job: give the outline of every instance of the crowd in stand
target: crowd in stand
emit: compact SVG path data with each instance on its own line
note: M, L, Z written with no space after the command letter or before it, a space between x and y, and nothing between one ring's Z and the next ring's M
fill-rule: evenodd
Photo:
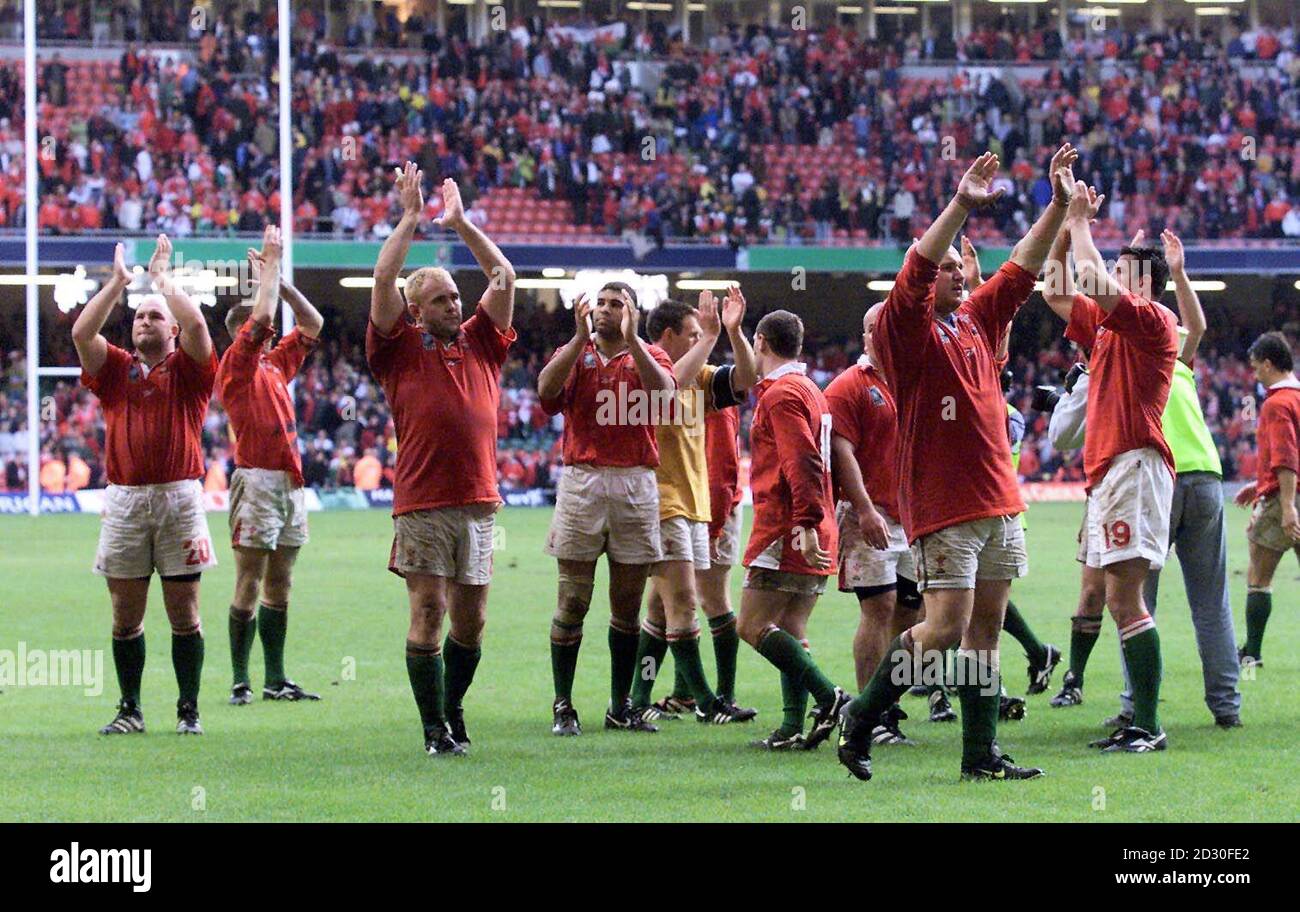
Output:
M299 445L307 484L321 489L390 487L397 443L386 401L366 369L361 343L344 337L325 340L299 375L296 385ZM499 425L498 477L504 493L552 487L559 471L561 420L544 414L536 395L536 377L543 363L570 332L571 313L524 306L515 312L520 337L503 369ZM1204 414L1222 458L1225 480L1254 478L1254 427L1249 399L1258 395L1252 372L1242 356L1247 343L1232 335L1214 331L1202 346L1195 368ZM102 416L93 394L77 384L61 380L52 388L44 388L41 478L48 490L60 491L105 485L101 455L104 431ZM1013 352L1014 383L1008 398L1028 418L1019 472L1025 481L1082 481L1081 454L1054 452L1046 436L1047 415L1033 412L1029 404L1036 384L1058 384L1078 355L1063 339L1031 354ZM0 490L25 491L26 420L24 362L20 351L5 354L0 379ZM226 416L215 400L210 407L204 433L208 488L223 491L234 466ZM858 358L857 341L836 343L810 336L805 352L810 375L822 388ZM1028 310L1018 321L1017 340L1039 335L1041 315ZM1286 318L1281 326L1294 339L1300 339L1299 311ZM746 436L752 404L742 407L742 444Z
M1002 156L1005 203L969 226L972 237L986 242L1017 239L1050 195L1041 164L1064 138L1084 153L1075 171L1108 195L1098 231L1111 239L1170 226L1188 238L1300 237L1300 58L1293 29L1236 33L1227 44L1185 32L1154 36L1135 31L1077 32L1062 46L1054 29L1022 34L981 29L950 50L943 39L911 35L894 43L866 41L851 30L793 31L754 26L723 31L702 47L681 45L660 23L604 43L522 19L477 47L418 22L421 50L398 62L348 55L347 49L315 40L322 27L309 9L296 35L293 89L296 229L379 239L396 219L390 168L408 158L418 161L430 182L453 176L476 219L488 218L472 201L503 187L526 188L534 197L568 202L567 221L613 237L631 231L662 241L683 238L723 243L906 240L919 234L948 195L960 165L987 148ZM190 42L195 56L125 50L110 95L98 110L88 110L69 86L70 64L56 58L42 65L41 229L51 233L164 230L173 235L258 230L279 211L273 19L212 9L216 24ZM22 203L21 84L15 68L0 66L0 227L17 223ZM1040 78L965 68L938 80L904 76L898 67L927 57L1048 61ZM810 176L788 160L826 163ZM649 72L661 75L652 91L639 89ZM430 220L441 203L430 193Z

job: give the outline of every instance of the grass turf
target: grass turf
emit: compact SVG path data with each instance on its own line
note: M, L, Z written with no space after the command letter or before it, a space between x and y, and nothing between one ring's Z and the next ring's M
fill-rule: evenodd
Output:
M1199 665L1176 559L1162 581L1159 617L1165 669L1161 714L1172 748L1154 756L1103 756L1084 748L1116 708L1120 682L1115 632L1109 620L1090 662L1086 703L1066 710L1048 707L1065 667L1059 667L1047 694L1030 698L1027 719L1000 725L999 741L1017 760L1045 767L1047 777L1028 783L958 783L959 724L929 724L922 699L903 698L912 718L903 728L922 744L874 750L875 779L865 784L847 778L828 744L812 754L767 754L745 746L780 721L777 673L742 643L737 696L761 711L755 723L718 728L685 721L664 724L658 735L605 732L600 724L608 695L607 604L601 566L574 693L587 732L577 740L551 737L548 631L556 584L553 563L540 552L550 512L515 508L499 515L506 534L497 558L483 659L466 703L472 755L466 759L426 758L402 656L407 617L403 584L385 570L392 523L380 512L317 513L296 574L286 653L289 676L325 697L321 703L226 706L230 677L226 618L234 571L222 515L211 516L221 567L205 575L201 602L208 645L201 703L206 736L186 739L173 735L175 690L168 630L156 583L146 624L149 658L143 685L146 736L103 738L94 732L111 718L117 692L108 640L110 614L103 582L89 572L99 524L94 516L0 517L0 649L103 649L104 693L91 697L76 687L3 685L0 695L0 819L30 821L564 820L581 821L1124 821L1293 820L1300 796L1295 780L1297 711L1288 686L1295 673L1297 571L1289 559L1280 567L1265 651L1266 668L1242 684L1244 729L1217 730L1202 701ZM1079 579L1074 554L1080 504L1045 504L1032 507L1030 577L1016 583L1012 596L1041 638L1066 650ZM850 595L828 592L813 615L809 633L816 659L835 681L852 687L851 639L858 611ZM1245 512L1229 506L1230 582L1239 639L1244 635ZM1024 663L1015 643L1004 639L1003 661L1009 693L1024 694ZM260 644L251 659L254 689L262 686ZM711 646L701 648L712 680Z

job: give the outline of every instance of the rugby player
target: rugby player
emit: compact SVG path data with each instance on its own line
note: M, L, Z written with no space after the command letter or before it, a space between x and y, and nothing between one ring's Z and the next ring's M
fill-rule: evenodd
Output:
M1177 321L1173 312L1158 302L1170 275L1162 249L1138 244L1123 247L1113 275L1109 274L1091 236L1090 224L1105 198L1076 181L1064 230L1069 233L1079 284L1094 294L1072 294L1067 312L1063 300L1049 297L1049 306L1068 320L1066 336L1091 353L1084 458L1088 494L1086 563L1105 572L1105 603L1117 625L1132 687L1133 713L1107 737L1090 744L1109 752L1145 753L1167 749L1168 738L1159 725L1158 702L1162 672L1159 636L1142 593L1148 572L1163 566L1168 549L1175 465L1162 425L1178 351Z
M755 331L755 350L759 375L758 402L751 425L751 487L754 503L754 523L743 561L747 569L738 621L739 636L782 673L784 715L781 727L753 745L773 750L814 749L830 736L849 697L822 673L802 643L808 619L835 568L837 540L831 484L832 417L822 392L806 375L806 366L796 360L802 352L803 323L795 314L779 309L762 317ZM802 703L804 690L816 700L810 732L803 737Z
M304 690L284 674L284 650L293 565L309 534L300 455L297 446L295 408L288 386L316 345L324 319L298 290L282 279L280 270L282 247L279 227L266 227L261 252L249 250L249 260L259 284L254 303L232 306L224 321L233 343L220 360L215 391L228 415L235 442L235 469L230 482L229 526L236 567L235 593L230 607L229 628L233 680L230 705L246 705L254 700L247 667L254 637L260 631L265 661L263 700L320 700L319 695ZM297 325L277 344L274 339L273 323L281 297L291 305Z
M458 188L451 178L442 183L443 212L434 225L457 232L489 280L475 313L464 320L458 285L444 268L421 267L406 276L405 302L397 284L423 211L422 173L409 161L395 179L404 214L381 249L375 270L366 347L367 361L392 410L398 445L394 481L394 536L388 569L405 579L410 610L406 650L408 676L424 731L426 752L431 755L463 755L470 743L461 706L479 662L492 566L495 514L501 503L497 485L496 450L500 371L513 340L514 269L496 245L466 218ZM444 619L449 621L445 642L439 643Z
M133 353L108 343L100 331L133 277L125 264L123 244L116 245L113 273L76 319L72 333L82 370L81 382L99 398L106 422L105 458L108 480L94 572L106 578L113 612L113 655L121 694L115 718L100 730L103 734L144 733L145 725L140 703L140 684L146 655L143 625L151 576L157 570L172 634L172 660L179 690L177 733L202 735L198 703L204 648L198 607L201 572L216 565L203 502L202 428L218 365L202 310L170 276L171 242L160 234L147 271L157 293L145 295L134 311L131 334Z
M1077 153L1066 143L1047 166L1054 197L1004 265L965 300L961 255L951 246L968 214L1001 198L990 186L999 166L996 155L982 154L962 177L954 198L909 251L872 336L883 374L895 396L899 414L900 517L911 544L926 612L925 620L896 636L866 687L847 710L837 758L857 779L870 779L870 733L881 714L951 646L959 644L957 679L963 734L961 773L963 779L1028 779L1042 775L1041 769L1017 767L995 744L1001 692L997 645L1012 580L1028 571L1023 534L1017 515L1025 510L1008 454L1007 414L995 363L995 353L1016 311L1025 302L1065 215L1073 184L1067 180Z
M717 695L710 689L700 660L696 574L711 567L708 524L711 517L706 450L705 423L707 413L735 405L756 380L755 356L741 329L746 305L738 285L730 286L721 318L712 290L700 293L697 309L672 299L659 304L648 316L648 336L673 359L677 389L672 414L654 427L660 459L656 472L659 492L662 559L653 569L650 596L640 634L632 698L633 710L648 721L670 717L651 703L652 687L667 650L671 649L675 667L693 701L697 720L717 724L753 719L755 711L736 706L730 692L734 689L734 654L728 682L720 680ZM718 367L706 364L725 322L735 356L735 364ZM723 656L717 655L720 674Z
M1247 581L1247 636L1238 656L1242 665L1262 666L1262 642L1267 621L1272 609L1271 582L1278 564L1286 551L1293 550L1300 556L1300 519L1297 514L1296 477L1300 467L1300 384L1294 374L1294 363L1290 345L1281 333L1271 332L1260 336L1249 349L1249 358L1257 379L1269 391L1257 418L1258 478L1239 492L1235 500L1242 505L1254 503L1247 535L1250 553Z
M852 644L858 690L862 690L880 662L890 640L914 623L922 602L905 533L899 520L897 462L897 415L894 399L876 365L872 347L872 334L884 304L871 306L863 318L863 356L828 385L825 394L832 419L832 456L837 499L836 514L839 538L839 590L856 594L860 607L859 622ZM872 734L874 743L913 743L901 733L898 723L907 716L896 703L885 711ZM932 708L946 699L941 684L930 695Z
M554 692L552 733L559 736L581 735L581 723L572 702L572 688L584 623L593 592L596 561L603 554L608 558L610 617L609 631L611 699L604 721L607 729L655 733L659 729L633 710L630 695L638 652L640 606L648 573L664 556L660 543L659 494L655 472L660 460L654 427L656 412L670 411L676 384L672 359L659 346L645 343L637 334L639 315L635 291L624 282L609 282L599 290L594 307L583 294L574 302L575 334L540 371L537 391L546 414L564 413L562 451L564 466L557 489L556 505L544 550L558 563L558 604L551 624L550 639Z

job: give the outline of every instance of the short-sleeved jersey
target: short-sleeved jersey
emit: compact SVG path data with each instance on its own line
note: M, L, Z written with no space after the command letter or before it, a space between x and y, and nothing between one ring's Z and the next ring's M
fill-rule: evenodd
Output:
M99 398L106 421L105 464L109 482L116 485L158 484L203 477L202 427L213 389L218 362L214 351L206 362L198 362L179 347L151 369L135 355L109 343L106 361L94 376L82 371L81 382Z
M1089 370L1091 377L1088 393L1084 465L1088 490L1101 482L1115 457L1128 451L1151 447L1158 451L1172 474L1175 470L1174 458L1163 433L1162 416L1167 403L1178 349L1177 323L1173 313L1161 305L1125 291L1109 315L1092 298L1076 293L1065 336L1090 351Z
M896 406L893 396L880 373L864 353L859 361L835 378L826 389L825 394L833 420L834 434L842 437L850 443L863 478L867 493L875 507L895 521L899 521L897 454L898 431ZM842 500L845 494L837 487L836 494Z
M601 354L594 341L589 341L570 373L559 395L554 398L540 400L546 414L563 413L562 457L566 465L587 465L599 467L656 467L660 461L654 428L657 416L671 411L676 389L653 392L645 390L631 351L626 349L607 359ZM672 375L673 364L664 349L650 343L647 347L652 358Z
M677 389L672 411L654 427L660 462L656 469L659 492L661 520L680 516L696 522L708 522L711 518L706 442L706 415L720 408L737 404L731 385L732 366L717 367L706 365L691 386Z
M751 485L754 507L753 526L742 563L747 567L776 540L783 540L780 571L809 575L831 575L837 572L832 557L832 566L822 571L810 566L798 548L796 538L804 529L816 529L820 546L834 556L838 549L830 467L832 419L824 394L805 374L805 365L791 362L766 377L757 387L758 401L751 426Z
M1033 291L1034 275L1008 260L946 319L935 314L933 292L939 266L911 249L882 310L873 337L881 371L896 400L899 425L898 471L901 520L910 542L937 530L977 519L1018 514L1025 509L1009 459L1005 404L994 356L999 341L1015 313Z
M1287 469L1300 474L1300 383L1293 376L1271 385L1259 413L1256 433L1258 446L1258 473L1256 495L1257 500L1273 495L1279 490L1278 469Z
M367 329L366 352L369 368L383 389L393 415L397 444L394 486L394 516L418 510L500 501L496 470L497 419L500 371L515 335L513 328L503 334L486 314L478 311L462 323L458 337L447 344L403 318L389 335L383 335L371 321Z
M739 408L734 406L715 410L706 414L706 456L709 481L710 510L709 533L711 539L719 536L730 514L744 497L739 482L739 472L740 468L738 438L740 426Z
M270 325L248 319L241 327L232 345L222 357L216 379L216 393L227 413L235 442L235 462L238 467L287 471L297 487L304 484L297 441L295 408L288 386L318 342L295 327L268 354L263 344L272 333Z

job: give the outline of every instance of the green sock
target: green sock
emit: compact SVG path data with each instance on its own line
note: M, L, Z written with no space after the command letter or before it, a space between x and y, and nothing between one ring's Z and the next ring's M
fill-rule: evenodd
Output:
M262 603L259 608L258 625L263 647L265 666L265 675L264 686L274 686L282 684L286 678L283 665L284 647L287 629L287 606L275 607Z
M204 644L201 631L197 629L191 633L182 635L172 634L172 658L179 691L179 700L197 703L200 687L201 673L204 656Z
M649 629L644 624L639 632L633 684L631 694L632 703L635 707L642 708L649 706L652 700L653 687L668 650L668 644L660 628Z
M639 629L632 631L618 629L611 624L608 635L611 660L610 669L611 701L612 708L617 709L627 701L635 675L637 651L639 640Z
M693 699L690 686L679 663L674 662L674 682L671 696L681 699Z
M252 646L256 633L256 613L251 613L246 619L239 616L232 607L228 624L234 684L250 684L248 666Z
M1162 672L1162 662L1159 637L1153 620L1136 633L1121 634L1121 644L1132 687L1133 699L1133 725L1153 734L1159 734L1158 703Z
M112 639L112 652L122 699L139 707L141 679L146 655L144 635L142 631L138 636L128 639Z
M857 720L877 720L883 712L895 703L917 679L912 672L895 675L893 671L901 665L909 669L914 669L911 646L903 644L908 631L904 631L889 644L880 663L862 691L848 706L848 711Z
M1031 663L1035 665L1041 665L1046 662L1047 654L1045 648L1035 635L1022 615L1013 603L1008 602L1004 618L1003 630L1013 637L1022 647Z
M734 613L729 612L709 620L716 665L717 692L720 697L734 700L738 651L740 642Z
M792 674L781 672L781 687L783 699L783 719L778 731L781 736L788 737L801 733L807 713L807 706L809 695L808 690ZM807 654L811 655L809 642L805 639L801 644Z
M961 710L962 738L962 765L967 766L980 762L989 756L996 734L1001 692L1000 675L972 656L959 653L958 660L961 665L957 688ZM979 683L990 679L992 683Z
M1247 634L1244 649L1245 654L1257 658L1262 658L1262 642L1266 625L1272 609L1272 598L1271 591L1248 591L1246 605Z
M464 696L471 684L481 657L481 646L466 647L460 644L448 634L445 638L443 649L445 685L445 706L449 709L460 709Z
M406 662L410 684L425 732L429 732L434 726L445 726L444 679L444 661L442 655L436 652L436 646L423 646L407 641Z
M553 631L551 642L551 657L553 680L556 698L571 702L573 681L575 676L577 660L582 640L582 624L567 625L552 621L553 627L560 629L566 641L557 643Z
M1069 669L1075 680L1076 686L1082 690L1085 669L1091 652L1099 637L1102 623L1100 618L1094 618L1075 616L1072 620L1069 663Z
M701 661L699 647L699 630L689 632L683 631L668 643L676 667L682 670L695 701L698 711L707 712L712 710L717 699L709 686Z
M809 653L805 651L799 641L785 631L778 628L770 628L759 642L758 652L781 671L793 675L797 683L807 688L820 706L834 700L835 688L813 661Z

